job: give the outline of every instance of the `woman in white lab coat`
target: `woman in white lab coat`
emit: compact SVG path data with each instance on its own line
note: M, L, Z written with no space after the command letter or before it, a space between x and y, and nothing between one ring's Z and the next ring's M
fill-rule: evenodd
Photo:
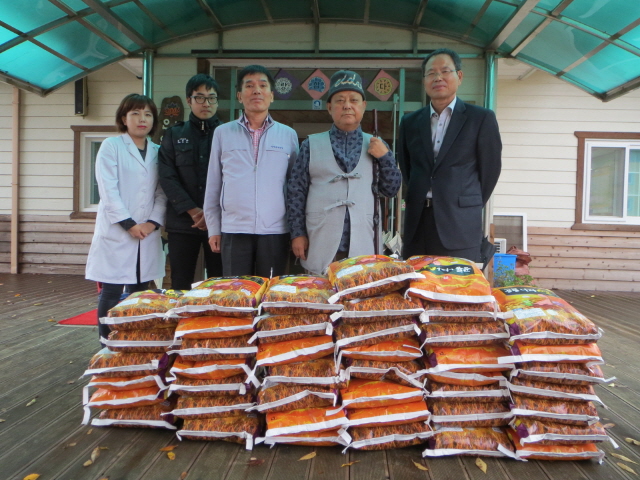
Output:
M157 108L151 99L144 95L130 94L123 99L116 113L116 125L123 135L107 138L102 144L97 154L95 171L100 197L94 233L86 266L86 279L103 283L98 305L98 318L106 316L108 311L118 303L123 292L131 293L149 288L149 281L163 277L165 272L165 263L160 232L160 228L164 221L167 200L158 182L158 146L147 137L155 132L158 117ZM99 324L100 338L107 338L110 330L108 326Z

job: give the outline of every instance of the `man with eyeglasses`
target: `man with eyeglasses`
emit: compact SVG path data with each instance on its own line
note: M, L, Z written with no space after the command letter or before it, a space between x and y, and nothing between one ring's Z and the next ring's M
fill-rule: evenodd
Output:
M168 243L172 285L174 289L189 290L194 280L196 266L201 246L203 250L207 277L222 276L222 266L220 253L213 252L208 243L207 227L203 210L207 173L213 135L215 130L221 123L216 114L218 105L218 85L213 78L205 74L197 74L188 81L186 87L186 100L191 109L188 121L179 122L165 131L159 152L159 169L160 183L168 199L165 228L168 233Z
M404 228L404 259L414 255L435 255L461 257L477 262L487 261L481 253L483 235L482 222L482 209L490 197L498 180L501 169L501 139L495 114L491 110L463 102L456 94L463 79L461 59L457 53L449 49L437 49L425 58L422 65L424 87L430 100L429 106L404 116L400 124L398 158L407 189Z

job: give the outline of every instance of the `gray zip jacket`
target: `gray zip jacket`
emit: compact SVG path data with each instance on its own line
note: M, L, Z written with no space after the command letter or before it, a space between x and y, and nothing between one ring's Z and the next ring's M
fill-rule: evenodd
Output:
M266 129L259 141L257 162L255 161L251 136L247 128L238 120L219 126L215 131L212 144L204 203L203 207L209 236L225 233L268 234L281 234L289 232L286 217L286 183L287 175L298 154L298 139L294 130L268 117Z

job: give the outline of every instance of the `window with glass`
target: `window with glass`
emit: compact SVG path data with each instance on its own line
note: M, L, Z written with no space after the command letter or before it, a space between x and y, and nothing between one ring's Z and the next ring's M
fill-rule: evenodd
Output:
M106 138L118 135L114 126L71 126L74 133L74 193L72 218L95 218L100 198L95 173L96 158L101 145Z
M589 224L634 225L640 226L640 135L626 134L633 138L610 138L623 136L624 134L608 134L606 138L584 138L582 147L584 160L581 171L583 177L582 188L582 223Z

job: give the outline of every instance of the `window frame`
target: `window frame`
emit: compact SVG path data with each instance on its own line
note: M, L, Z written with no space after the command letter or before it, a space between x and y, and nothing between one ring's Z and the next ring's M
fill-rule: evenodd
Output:
M571 228L575 230L610 231L619 231L640 232L640 225L619 222L611 223L605 223L593 222L585 223L585 210L587 206L585 198L586 190L585 182L589 174L586 170L587 164L587 142L605 142L620 141L622 147L622 141L633 142L640 141L640 132L601 132L577 131L573 133L578 138L577 161L576 196L576 203L574 224Z
M94 209L87 208L84 204L83 197L86 192L87 187L86 170L90 166L86 164L89 160L86 155L88 144L86 139L103 136L105 138L116 136L120 134L114 125L72 125L71 128L74 133L73 172L73 210L70 215L70 219L96 219L97 207Z

